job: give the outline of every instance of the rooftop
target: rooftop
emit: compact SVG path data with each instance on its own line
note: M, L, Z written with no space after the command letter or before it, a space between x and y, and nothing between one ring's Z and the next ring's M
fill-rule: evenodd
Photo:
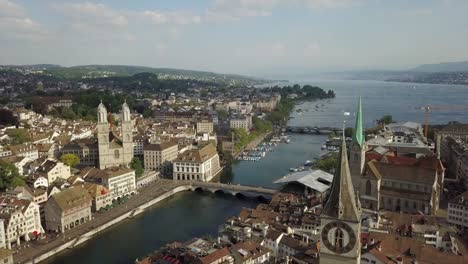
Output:
M330 186L333 180L333 175L323 171L319 170L306 170L304 171L291 173L275 181L274 183L284 183L297 182L302 184L310 188L322 193L326 191Z

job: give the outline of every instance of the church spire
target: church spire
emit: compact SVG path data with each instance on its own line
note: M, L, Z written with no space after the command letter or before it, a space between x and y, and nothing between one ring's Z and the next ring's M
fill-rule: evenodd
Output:
M355 195L348 162L346 144L343 131L343 137L339 156L338 165L336 169L328 200L327 201L322 212L322 215L337 219L358 222L360 221L361 215L360 207Z
M357 143L358 145L362 147L364 140L363 130L362 121L362 113L361 96L359 99L356 115L356 120L354 134L352 139L353 143Z
M102 104L102 99L100 103L98 106L98 123L107 123L107 110L103 103Z

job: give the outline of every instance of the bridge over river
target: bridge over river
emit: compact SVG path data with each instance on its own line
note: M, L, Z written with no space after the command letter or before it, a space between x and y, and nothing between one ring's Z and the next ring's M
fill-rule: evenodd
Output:
M191 190L194 191L200 190L201 191L208 191L213 193L220 192L231 194L235 196L240 194L243 195L248 196L252 195L257 196L271 196L275 194L279 190L270 189L259 186L250 186L235 184L229 184L209 182L189 181L186 183L191 186Z
M325 135L330 134L334 132L338 132L342 131L342 128L328 127L320 127L314 126L316 127L310 126L287 126L286 129L287 132L295 133L308 134L323 134Z

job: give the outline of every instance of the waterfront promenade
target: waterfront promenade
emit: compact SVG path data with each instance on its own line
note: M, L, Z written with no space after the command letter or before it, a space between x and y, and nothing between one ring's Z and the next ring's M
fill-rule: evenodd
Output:
M122 204L116 206L110 211L94 213L92 220L53 238L48 234L46 239L37 241L33 241L22 243L20 247L14 255L14 263L36 263L32 260L59 247L64 244L85 234L97 227L102 226L111 221L121 216L131 212L135 209L155 199L176 188L188 183L177 182L170 180L160 179L147 186L139 189L139 193L131 197L129 200Z
M46 239L24 243L17 249L14 258L14 263L37 263L62 251L68 248L72 248L92 238L109 227L143 212L149 207L169 197L178 192L196 190L200 188L205 191L209 191L214 192L220 190L234 195L237 193L256 193L262 195L272 195L277 191L260 187L236 185L207 182L185 181L175 181L163 179L159 179L151 184L140 189L138 194L133 196L123 204L118 205L109 211L94 213L92 220L55 237L50 234L48 234Z

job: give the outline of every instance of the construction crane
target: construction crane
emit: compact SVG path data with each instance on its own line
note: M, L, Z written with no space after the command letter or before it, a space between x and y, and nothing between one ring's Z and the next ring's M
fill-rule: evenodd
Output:
M468 106L453 105L451 106L448 105L444 106L438 105L440 106L429 105L424 106L416 107L416 109L426 110L425 111L425 124L424 135L427 140L428 135L429 123L429 114L431 111L444 110L460 110L465 111L463 110L468 110Z

